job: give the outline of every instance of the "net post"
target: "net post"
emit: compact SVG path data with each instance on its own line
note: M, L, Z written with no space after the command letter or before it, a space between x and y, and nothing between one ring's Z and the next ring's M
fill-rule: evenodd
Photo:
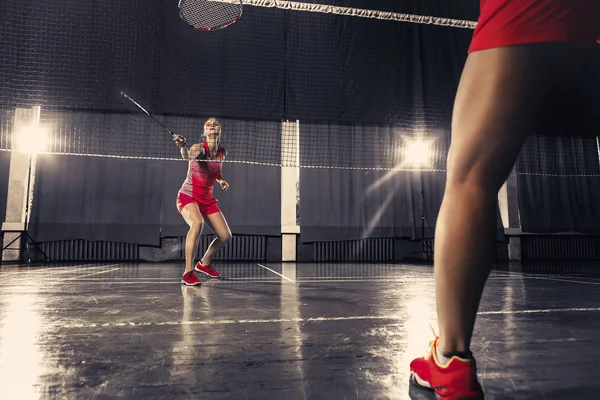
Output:
M26 229L27 210L31 210L35 164L34 157L31 161L31 177L29 164L31 155L25 152L15 151L17 140L16 136L25 126L39 123L41 106L36 106L29 108L15 108L13 130L11 137L11 152L7 195L6 214L2 227L4 234L2 246L2 261L20 261L23 240L18 238ZM28 179L32 180L28 186ZM29 196L27 192L29 188Z
M510 261L517 261L521 260L521 241L520 239L521 229L518 202L518 192L517 177L514 170L513 170L501 188L498 194L499 207L504 229L504 232L508 242L508 256Z
M298 224L299 178L299 121L282 121L282 136L281 185L281 224L282 246L282 262L292 262L296 261L297 248L296 250L297 236L300 232L300 228Z

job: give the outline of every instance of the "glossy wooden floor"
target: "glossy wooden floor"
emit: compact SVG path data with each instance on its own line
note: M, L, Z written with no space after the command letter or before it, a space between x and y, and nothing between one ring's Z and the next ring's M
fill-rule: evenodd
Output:
M408 395L408 364L412 358L423 355L432 336L430 324L435 325L432 267L411 265L309 264L291 265L215 264L226 280L203 280L202 287L181 287L182 264L103 264L0 268L0 399L299 399L406 399ZM513 270L495 271L488 283L477 322L473 347L487 399L600 399L600 373L594 362L600 360L600 280L593 273L585 274L586 268L599 270L592 264L573 276L526 274Z

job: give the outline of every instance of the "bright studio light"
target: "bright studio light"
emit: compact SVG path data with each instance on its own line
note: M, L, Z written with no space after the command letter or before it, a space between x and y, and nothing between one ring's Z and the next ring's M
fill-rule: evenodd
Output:
M403 147L403 154L402 165L408 167L423 167L430 166L432 161L432 140L424 138L412 138L406 140Z
M14 148L18 151L26 153L35 154L46 151L49 143L48 129L41 125L37 124L33 124L29 125L25 125L18 130L13 138Z

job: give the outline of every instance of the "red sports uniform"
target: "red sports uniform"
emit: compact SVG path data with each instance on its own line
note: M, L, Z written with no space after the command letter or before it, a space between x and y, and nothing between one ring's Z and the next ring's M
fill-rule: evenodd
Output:
M513 45L546 42L592 42L600 41L600 0L481 0L479 21L469 49L469 53L476 51Z
M225 149L219 146L217 158L212 160L206 156L200 160L189 160L187 175L178 193L177 200L177 208L181 212L182 208L188 204L195 202L198 206L201 213L204 216L216 213L220 211L217 201L213 196L213 189L215 181L221 177L222 171L222 162L226 153ZM203 142L205 156L210 154L208 143Z

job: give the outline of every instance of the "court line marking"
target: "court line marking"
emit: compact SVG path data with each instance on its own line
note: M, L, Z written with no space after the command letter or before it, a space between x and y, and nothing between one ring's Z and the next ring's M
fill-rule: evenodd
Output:
M62 282L72 280L80 279L80 278L89 276L102 274L118 270L122 269L120 268L116 268L108 270L92 273L90 274L77 276L69 278L62 279L58 280L58 282Z
M567 277L569 273L567 272L562 273L558 272L553 273L551 272L544 274L545 273L533 272L511 271L493 271L495 272L492 276L521 276L538 277L543 278L548 277L552 278L552 275ZM600 277L595 278L588 278L591 279L600 279ZM577 272L573 273L577 275ZM582 270L582 274L584 273Z
M29 271L33 271L40 272L44 271L60 273L69 272L64 270L79 267L84 267L90 265L95 265L93 264L76 264L78 265L66 266L56 266L56 267L45 265L20 265L8 266L8 265L3 268L7 269L2 273L13 274L19 274L23 272L22 270L19 271L15 270L11 271L11 269L22 268L28 268Z
M116 265L121 265L124 263L114 263L110 264L103 265L91 264L80 264L69 266L56 267L44 266L12 266L8 268L32 268L28 272L33 272L44 273L50 277L66 273L70 273L76 271L96 269L110 267ZM5 273L7 277L9 276L20 275L26 271L18 271L3 271L0 277Z
M571 307L573 308L551 309L543 309L521 310L508 310L488 311L484 311L478 312L478 315L507 315L530 314L546 314L550 313L571 312L596 312L600 311L600 307L591 307L587 308L579 307Z
M130 322L75 324L67 324L60 326L63 328L83 328L106 327L120 327L157 326L190 325L219 325L242 324L279 323L291 323L326 322L345 321L368 320L402 320L402 318L397 316L349 316L345 317L321 317L299 318L269 319L249 319L227 320L209 320L150 322ZM513 315L524 314L574 312L600 312L600 306L593 308L575 308L553 309L515 310L484 311L477 314L479 315Z
M577 283L593 285L600 285L600 282L589 282L577 280L563 279L558 278L544 277L528 276L527 279L543 280L548 281L564 282L571 283Z
M272 272L277 275L291 282L295 282L296 281L283 275L261 264L257 263L257 265L267 270Z
M51 274L51 276L58 275L71 272L76 272L72 270L72 268L77 267L81 267L90 264L82 264L80 265L70 266L64 268L69 268L68 270L64 270L56 271L57 272L51 271L47 271L49 272L55 272ZM115 263L111 264L103 265L98 265L92 266L85 268L87 270L92 269L96 269L105 268L117 265L121 265L121 263ZM81 271L83 269L79 268L81 269L77 269L77 271Z
M359 276L353 277L347 276L349 277L302 277L294 282L314 282L345 281L358 281L362 280L381 281L412 282L433 282L433 278L422 278L408 279L397 276L393 277L377 276L367 276L363 277ZM279 282L279 278L259 277L225 277L221 279L216 279L206 280L206 282L212 282L219 281L223 282L228 281L253 281L257 282L266 281ZM121 280L158 281L180 282L180 280L176 278L158 277L159 278L143 277L130 277L125 276L110 278L115 281ZM492 277L487 280L516 280L522 278L516 277ZM99 281L102 279L91 279L94 280ZM283 275L278 274L274 272L281 277ZM287 277L283 276L284 278L291 279ZM534 278L526 278L529 279L536 279Z
M106 285L140 285L140 282L149 282L146 287L153 285L172 285L181 283L180 279L148 278L117 277L109 279L80 279L81 277L74 277L87 284ZM409 280L398 278L375 278L331 279L321 279L317 278L313 279L309 278L297 280L293 283L303 284L318 283L359 283L363 282L368 283L402 283L406 284L417 283L433 283L432 279L417 279ZM259 279L253 278L232 278L220 280L206 280L202 281L202 285L209 285L252 283L281 283L280 279L274 277L272 278L263 278ZM16 289L21 290L22 285L14 282L4 283L0 282L0 286L5 290ZM47 284L63 282L65 279L44 279ZM499 281L510 281L515 279L507 278L491 278L488 280ZM518 280L525 279L536 279L534 278L521 278Z

